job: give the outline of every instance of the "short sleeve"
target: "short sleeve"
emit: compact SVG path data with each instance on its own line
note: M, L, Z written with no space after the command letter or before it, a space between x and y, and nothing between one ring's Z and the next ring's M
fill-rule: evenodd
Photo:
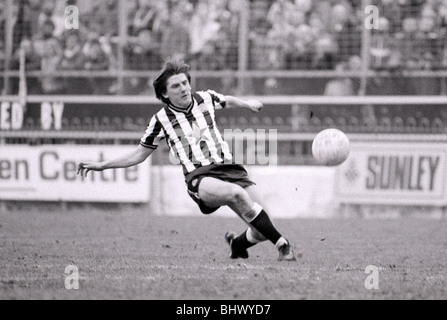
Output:
M208 93L211 97L212 102L215 109L219 110L220 109L224 109L226 106L227 101L224 95L216 92L212 90L207 90L206 93Z
M156 149L159 145L160 141L165 138L165 135L162 126L160 122L156 116L153 116L151 119L144 135L141 139L140 141L140 145L147 148Z

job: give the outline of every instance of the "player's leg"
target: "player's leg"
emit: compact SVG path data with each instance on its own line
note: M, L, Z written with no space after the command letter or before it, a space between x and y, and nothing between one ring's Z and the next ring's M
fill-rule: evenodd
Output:
M206 206L211 207L229 206L234 211L245 221L249 223L259 214L262 209L261 205L253 200L252 195L258 201L260 200L260 196L256 194L255 189L251 186L244 189L240 186L236 184L227 182L211 177L206 177L201 180L198 190L199 196L201 200ZM252 210L255 206L256 210Z
M249 214L252 210L254 203L247 192L243 188L238 185L210 177L206 177L201 179L198 189L198 194L201 200L206 206L211 207L229 206L233 209L233 207L238 209L234 211L243 219L250 218Z
M264 210L264 211L269 212L269 209L264 201L264 200L261 195L257 186L256 185L252 185L245 188L244 188L254 202L259 204ZM251 229L248 234L249 238L258 243L267 240L267 238L261 233L253 227L249 227Z
M244 212L249 213L254 204L248 193L243 190L243 188L237 185L214 178L206 177L201 179L198 189L198 194L202 203L208 207L214 208L227 205L234 208L233 210L240 218L246 222L246 218L244 216ZM258 242L249 243L245 237L246 233L244 232L244 237L238 237L238 242L240 242L243 238L246 245L238 244L234 241L237 233L229 232L224 236L231 248L230 257L234 259L239 258L248 258L248 252L245 250Z
M234 211L246 222L252 227L249 231L240 236L229 240L231 242L243 252L248 248L259 242L265 237L278 247L280 251L280 259L281 257L281 250L285 245L290 247L288 242L277 230L272 223L269 217L261 205L253 201L249 192L259 198L254 188L245 189L236 184L226 182L210 177L202 178L199 188L199 194L200 198L207 206L214 207L227 205ZM283 259L292 261L293 253Z
M228 242L233 241L235 246L236 246L242 250L245 250L268 239L254 227L248 223L248 228L241 234L237 236L235 232L228 232L225 236ZM262 198L257 188L254 185L244 188L246 192L250 195L250 197L254 202L259 204L265 210L266 207Z
M292 247L288 240L281 238L287 242L282 241L276 244L279 251L279 255L278 260L287 260L292 261L296 260L296 257ZM253 200L258 203L261 204L264 209L270 213L269 208L265 202L264 199L259 191L259 186L253 185L246 188L245 189L250 195ZM254 234L254 238L258 240L266 239L263 235L256 230L254 231L258 232ZM277 228L272 220L272 225Z
M250 196L253 201L261 206L262 210L258 217L249 224L249 228L243 233L234 239L237 246L241 248L248 248L256 244L271 238L272 232L274 232L280 235L270 218L267 213L268 209L256 185L252 185L245 188L245 190ZM287 240L281 236L276 242L272 241L275 244L279 251L279 260L295 260L292 248ZM267 237L261 232L258 229L266 233Z

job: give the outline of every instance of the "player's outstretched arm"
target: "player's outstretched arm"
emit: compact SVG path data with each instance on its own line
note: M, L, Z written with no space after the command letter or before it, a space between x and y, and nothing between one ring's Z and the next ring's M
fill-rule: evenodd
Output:
M78 165L78 169L77 174L86 177L89 171L102 171L107 169L120 168L125 168L133 166L143 162L146 158L150 156L155 149L146 148L140 145L134 150L130 153L126 154L122 156L111 160L99 162L90 161L86 161L82 162Z
M227 108L245 108L249 109L254 112L258 112L263 108L263 104L260 101L252 99L248 100L244 100L233 96L225 96L226 100Z

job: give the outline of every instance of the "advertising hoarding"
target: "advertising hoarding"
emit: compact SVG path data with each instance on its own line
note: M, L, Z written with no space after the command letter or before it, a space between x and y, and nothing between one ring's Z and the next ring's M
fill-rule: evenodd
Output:
M336 197L342 203L406 205L424 205L443 206L447 205L446 181L447 145L442 143L415 143L393 142L352 142L350 156L337 170L336 179Z
M77 167L80 162L85 160L100 161L117 157L125 154L135 149L135 146L120 146L98 145L81 146L75 145L50 145L38 146L16 145L0 145L0 200L19 200L62 201L119 202L144 203L149 201L150 195L150 159L139 165L124 169L112 169L99 172L89 172L87 177L77 176Z

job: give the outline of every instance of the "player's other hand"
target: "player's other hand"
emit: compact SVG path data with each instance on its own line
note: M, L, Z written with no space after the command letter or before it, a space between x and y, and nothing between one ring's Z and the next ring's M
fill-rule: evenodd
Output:
M101 163L100 162L96 162L86 161L87 162L82 162L78 165L78 169L77 174L86 177L88 172L91 171L100 171L104 170Z
M251 111L256 113L260 111L263 107L263 105L260 101L256 100L248 100L247 103L249 104Z

